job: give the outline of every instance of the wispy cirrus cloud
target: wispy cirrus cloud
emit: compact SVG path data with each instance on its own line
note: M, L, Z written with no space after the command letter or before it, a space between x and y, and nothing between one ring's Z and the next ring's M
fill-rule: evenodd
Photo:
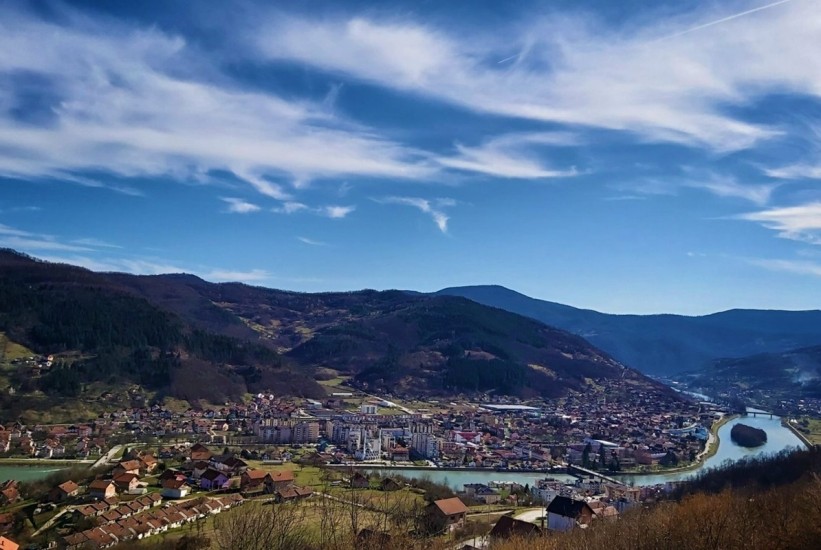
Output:
M807 164L795 164L774 168L768 168L764 169L765 174L774 178L791 180L802 179L821 179L821 165Z
M558 133L531 133L502 135L488 140L478 146L472 147L456 144L457 155L436 157L436 162L447 168L470 172L475 172L492 176L513 179L535 179L569 177L578 175L576 168L558 169L548 167L534 150L536 147L548 145L556 146L579 145L578 139L574 134Z
M777 183L770 183L762 184L741 182L734 176L719 174L708 174L695 173L693 169L685 168L684 175L674 175L663 178L657 177L633 179L610 185L614 190L628 193L608 198L606 200L636 200L650 196L677 195L684 189L693 189L703 191L722 198L733 198L745 200L759 206L764 206L769 203L774 191L781 185Z
M177 273L189 273L214 282L236 282L255 283L269 281L273 275L264 269L241 270L225 269L190 266L186 267L170 262L155 258L129 257L95 257L88 255L75 254L67 256L44 255L39 258L47 261L80 266L93 271L102 272L114 272L145 275L155 275Z
M811 202L806 204L784 207L778 207L740 215L736 218L743 220L757 222L768 228L778 232L779 237L805 242L812 244L821 245L821 202Z
M747 259L748 263L770 270L775 271L792 273L802 275L821 276L821 263L803 260L775 259L766 259L759 258L755 259Z
M221 200L228 205L227 212L231 213L246 214L260 211L261 207L244 199L228 197L221 197Z
M719 176L714 175L701 179L690 179L684 182L684 186L706 191L720 197L739 198L753 203L760 206L764 206L769 202L774 190L778 188L779 184L756 184L740 183L735 177Z
M141 28L125 22L87 16L64 6L55 7L62 17L47 21L21 7L6 5L0 9L0 69L5 75L0 90L0 174L7 177L64 179L85 185L102 185L79 174L89 169L123 177L167 176L182 180L198 178L212 170L228 170L262 194L285 201L292 197L280 182L302 182L317 177L348 175L413 179L430 174L421 152L390 140L334 114L317 101L287 99L270 92L243 89L224 76L209 60L209 55L177 35L162 32L156 27ZM19 118L18 104L40 102L27 108L40 117ZM29 93L34 86L47 89L49 94Z
M809 53L821 48L821 25L812 2L779 2L763 12L741 5L735 11L725 6L702 7L673 17L660 13L658 18L643 17L640 24L613 25L588 13L531 15L525 21L495 28L493 34L477 39L459 31L407 19L352 16L316 20L277 14L261 20L255 37L257 49L270 59L295 61L388 87L447 101L475 111L537 121L590 126L627 132L644 141L678 143L719 151L741 150L783 134L783 129L749 121L728 112L727 105L745 106L770 93L793 92L821 97L821 60ZM778 51L769 45L778 42Z
M263 282L271 279L272 275L267 271L260 269L254 269L249 271L227 270L221 270L217 269L206 272L196 273L199 276L207 280L218 282L242 282L246 283Z
M447 198L443 198L431 200L417 197L401 197L394 196L374 200L382 204L397 204L413 207L430 216L439 229L443 233L447 233L448 227L449 216L444 212L443 208L456 205L455 201Z
M297 236L296 239L301 242L308 245L313 246L328 246L325 242L301 236Z
M73 245L74 244L96 248L110 248L121 249L122 246L105 241L100 239L94 238L82 238L78 239L74 239L70 241Z
M10 248L18 250L33 251L60 251L83 252L90 251L94 249L87 244L77 243L63 242L52 235L37 233L19 229L2 224L0 224L0 247Z

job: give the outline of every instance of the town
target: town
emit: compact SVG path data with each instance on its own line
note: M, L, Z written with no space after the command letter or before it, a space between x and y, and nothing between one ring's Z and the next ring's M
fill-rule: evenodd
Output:
M106 547L127 540L158 536L184 525L204 521L247 501L289 502L320 498L351 499L338 489L401 490L425 486L405 474L420 471L537 472L543 479L531 484L508 482L467 483L451 492L446 486L440 496L459 500L444 507L459 512L446 516L446 532L461 528L474 506L519 509L522 505L551 507L570 516L544 516L546 529L565 530L594 518L614 517L637 502L652 498L671 487L630 487L611 477L626 472L656 472L697 464L707 450L711 426L728 412L725 407L688 398L662 387L637 386L625 381L606 381L589 392L547 401L496 397L477 402L434 400L401 401L392 397L366 394L339 381L324 400L286 398L264 393L218 407L172 409L159 404L110 412L92 421L73 424L27 425L16 422L0 427L0 450L6 458L66 464L63 472L75 475L53 486L6 480L0 493L0 534L40 542L49 540L65 548ZM435 509L441 499L429 499Z

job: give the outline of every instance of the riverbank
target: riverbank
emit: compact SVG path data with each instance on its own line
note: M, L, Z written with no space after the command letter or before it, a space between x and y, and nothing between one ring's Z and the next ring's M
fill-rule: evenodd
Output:
M450 467L422 466L410 465L406 466L400 465L388 465L363 462L354 464L328 464L323 467L341 469L391 470L400 471L406 471L410 470L415 471L450 472L474 472L503 473L507 474L512 473L532 473L547 474L558 473L563 474L567 472L567 468L541 469L518 469L512 470L504 469L500 470L492 468L474 467Z
M624 470L616 472L604 472L604 474L617 478L621 476L651 476L680 473L699 469L708 460L717 454L720 444L719 428L741 416L737 415L724 415L711 425L709 436L705 448L697 457L696 461L684 466L672 468L661 468L653 470ZM505 474L567 474L567 468L538 469L500 470L478 467L442 467L430 466L373 464L365 463L352 464L328 465L334 468L350 468L365 469L373 471L380 470L394 471L398 472L405 471L443 472L479 472Z
M69 467L76 465L85 465L90 466L94 462L90 460L68 459L20 458L0 458L0 466L29 466L33 467L54 466L62 468Z
M815 445L806 437L806 435L799 430L786 418L781 418L781 424L788 429L794 434L806 445L808 449L812 449Z

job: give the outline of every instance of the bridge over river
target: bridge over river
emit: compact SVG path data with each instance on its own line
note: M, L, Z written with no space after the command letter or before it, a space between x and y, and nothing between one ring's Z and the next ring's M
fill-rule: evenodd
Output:
M570 464L572 465L568 465L567 470L569 474L574 475L578 477L583 477L575 472L580 472L581 474L589 476L600 479L607 482L619 485L624 485L624 482L619 480L588 469L580 466Z

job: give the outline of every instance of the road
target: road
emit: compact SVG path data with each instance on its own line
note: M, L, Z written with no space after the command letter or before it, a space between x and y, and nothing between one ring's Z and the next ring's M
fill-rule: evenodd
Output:
M67 513L73 512L76 507L74 506L68 506L61 510L54 516L32 533L32 537L36 536L50 527L62 516Z
M106 465L111 461L113 457L123 446L121 445L115 445L105 454L100 457L91 467L93 469Z
M525 511L517 514L514 518L519 520L538 524L541 517L545 516L545 508L542 507Z

